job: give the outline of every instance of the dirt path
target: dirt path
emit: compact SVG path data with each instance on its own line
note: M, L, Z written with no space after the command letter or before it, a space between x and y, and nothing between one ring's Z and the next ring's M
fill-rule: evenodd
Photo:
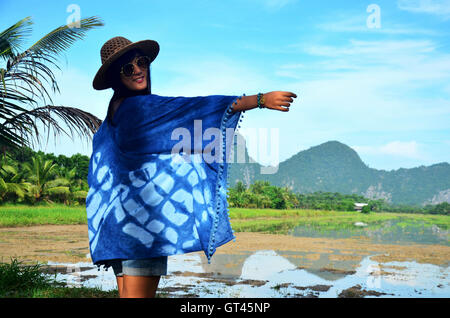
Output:
M37 261L42 262L52 261L57 262L88 262L91 260L85 257L89 252L89 245L87 229L87 225L45 225L41 226L0 228L0 259L4 262L9 261L10 257L14 257L25 262L33 262Z
M344 263L358 264L364 256L378 254L371 259L379 262L402 261L410 261L414 260L420 263L426 263L438 265L448 265L450 261L450 247L441 245L421 245L417 244L405 245L375 244L364 238L341 239L296 237L284 235L276 235L256 233L236 233L236 242L231 242L217 249L216 255L223 258L227 255L247 255L252 252L263 250L274 250L281 255L299 259L298 263L305 267L311 266L321 260L321 266L332 267L337 264ZM87 225L45 225L39 226L8 228L0 228L0 261L9 262L11 256L26 262L45 262L49 261L74 263L81 262L90 262Z

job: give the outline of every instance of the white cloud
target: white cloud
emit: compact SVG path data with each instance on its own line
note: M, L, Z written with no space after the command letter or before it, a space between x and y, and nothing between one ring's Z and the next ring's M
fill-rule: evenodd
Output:
M306 68L306 65L299 63L292 63L288 64L284 64L279 66L279 69L275 70L275 74L276 76L285 77L289 77L298 80L302 79L301 78L301 71Z
M302 71L303 79L307 73L321 73L321 77L327 80L338 78L350 79L360 86L367 82L376 90L381 88L384 95L397 90L399 94L407 92L417 93L412 89L421 90L431 86L433 90L442 89L442 95L434 95L445 100L449 98L448 90L450 79L450 54L438 52L439 43L429 40L367 41L351 40L347 44L334 46L328 45L322 45L302 46L303 51L319 60L308 64ZM288 71L294 74L299 74L298 70L285 68L278 68L279 75L286 75L290 78Z
M436 48L436 44L430 40L398 40L376 41L365 41L355 40L351 39L348 46L333 46L321 45L305 46L302 44L297 46L304 48L305 52L312 55L329 57L350 56L364 56L364 58L371 57L381 60L380 55L384 56L391 55L402 55L406 54L409 55L414 54L414 55L433 52Z
M404 142L400 141L393 141L384 145L378 146L352 146L352 148L360 154L365 155L384 155L391 156L402 157L410 159L425 159L419 148L419 144L415 141Z
M279 67L282 69L300 69L305 68L305 65L300 63L292 63L288 64L284 64Z
M446 18L450 18L450 0L398 0L398 5L399 9L411 12L418 13L424 13L442 16Z
M269 11L272 11L276 10L281 9L287 6L298 2L300 0L245 0L251 3L255 8L261 6L265 9Z
M262 71L251 68L248 64L231 59L229 57L217 55L208 55L208 57L189 57L189 63L185 63L185 60L171 60L166 63L160 62L158 71L165 72L170 72L172 75L169 81L158 87L156 94L170 96L174 94L178 96L202 96L220 94L240 95L244 93L255 92L263 88L269 84Z
M278 9L286 6L292 3L294 3L298 1L296 0L264 0L264 5L268 8L274 9L272 8Z
M314 62L300 60L287 63L281 62L278 69L252 67L250 64L221 55L212 55L174 60L162 60L152 70L155 75L154 94L169 96L202 96L219 94L248 95L276 90L288 90L297 93L299 97L287 113L267 110L246 112L242 127L280 127L280 162L303 149L330 140L347 140L352 136L363 136L365 132L391 132L394 139L396 132L441 129L448 129L448 123L445 119L450 115L450 97L444 94L420 98L408 95L428 82L434 85L442 81L448 84L450 75L450 56L436 53L436 43L432 41L354 41L338 46L327 46L327 53L314 55ZM111 92L97 92L92 89L92 78L75 69L66 70L60 84L64 98L60 100L61 104L78 107L90 111L103 119ZM385 155L390 158L397 158L396 166L412 157L421 162L420 144L405 141L388 143L382 146L360 146L362 150ZM76 153L73 141L59 143L56 148L58 153ZM277 73L285 72L285 78L272 76ZM158 72L168 77L168 81L162 81ZM309 51L312 55L319 46ZM83 153L89 154L89 146ZM395 149L400 149L403 156Z
M450 83L450 55L438 52L436 42L430 40L378 41L359 41L353 40L346 44L302 47L313 58L301 62L304 67L297 67L295 62L283 64L277 69L277 75L283 75L289 79L285 89L299 91L300 103L291 109L289 118L283 121L286 127L298 127L289 131L301 143L312 145L331 140L338 140L350 144L364 140L365 146L359 146L359 150L368 155L370 160L390 162L389 166L419 165L424 162L433 163L434 159L422 147L428 143L419 144L421 131L431 134L435 131L448 131L448 120L450 113L450 94L445 92L446 83ZM370 145L373 136L390 134L394 139L399 135L403 135L417 132L418 139L414 142L397 141L378 146Z
M286 126L299 127L300 131L307 131L311 134L322 136L328 134L330 139L340 135L350 136L365 133L393 133L424 130L443 130L448 129L448 116L450 116L450 101L440 101L430 97L426 98L409 97L408 90L407 74L402 75L387 71L375 73L369 71L335 75L325 74L323 78L312 80L296 81L284 86L286 90L298 92L300 104L293 106L288 117L283 121ZM405 83L396 83L400 78Z
M421 156L419 151L417 142L414 141L408 142L393 141L385 145L380 147L380 149L381 153L389 155L400 156L411 158L420 158Z
M371 28L367 27L367 15L357 15L357 14L350 17L344 17L340 20L332 19L332 22L323 23L316 26L322 31L333 32L341 32L364 33L384 34L393 35L420 35L435 36L441 34L435 30L420 28L418 28L412 25L398 24L394 24L390 21L386 22L382 18L383 24L381 28Z

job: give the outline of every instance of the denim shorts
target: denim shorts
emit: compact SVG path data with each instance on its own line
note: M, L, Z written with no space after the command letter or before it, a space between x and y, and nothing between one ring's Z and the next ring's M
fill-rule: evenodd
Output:
M112 267L115 275L120 277L124 275L133 276L156 276L167 275L167 265L168 257L163 255L162 257L150 258L151 259L128 260L111 260L109 263Z

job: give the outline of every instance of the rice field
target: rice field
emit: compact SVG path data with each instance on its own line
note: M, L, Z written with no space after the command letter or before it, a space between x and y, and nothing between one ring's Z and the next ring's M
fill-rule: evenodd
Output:
M387 225L394 229L408 229L412 227L430 228L434 226L445 232L449 229L450 217L445 215L410 214L404 213L376 212L365 214L355 211L346 212L338 211L310 210L295 209L287 210L231 208L229 214L233 230L237 232L256 232L276 234L287 234L298 229L324 233L328 232L345 231L361 232L363 228L372 231L383 228ZM39 225L64 225L87 224L86 210L84 205L78 206L67 206L62 204L36 206L20 205L6 205L0 206L0 227L13 227ZM354 226L362 223L362 227Z

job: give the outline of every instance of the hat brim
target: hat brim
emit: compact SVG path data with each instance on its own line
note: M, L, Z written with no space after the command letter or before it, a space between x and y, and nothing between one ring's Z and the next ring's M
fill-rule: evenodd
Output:
M144 40L129 44L113 54L105 61L97 72L95 76L93 81L93 85L94 89L99 90L107 89L112 87L111 82L111 78L108 78L107 71L112 64L118 59L122 56L129 51L133 49L139 49L143 51L150 59L150 64L156 58L159 52L159 46L158 42L151 40Z

